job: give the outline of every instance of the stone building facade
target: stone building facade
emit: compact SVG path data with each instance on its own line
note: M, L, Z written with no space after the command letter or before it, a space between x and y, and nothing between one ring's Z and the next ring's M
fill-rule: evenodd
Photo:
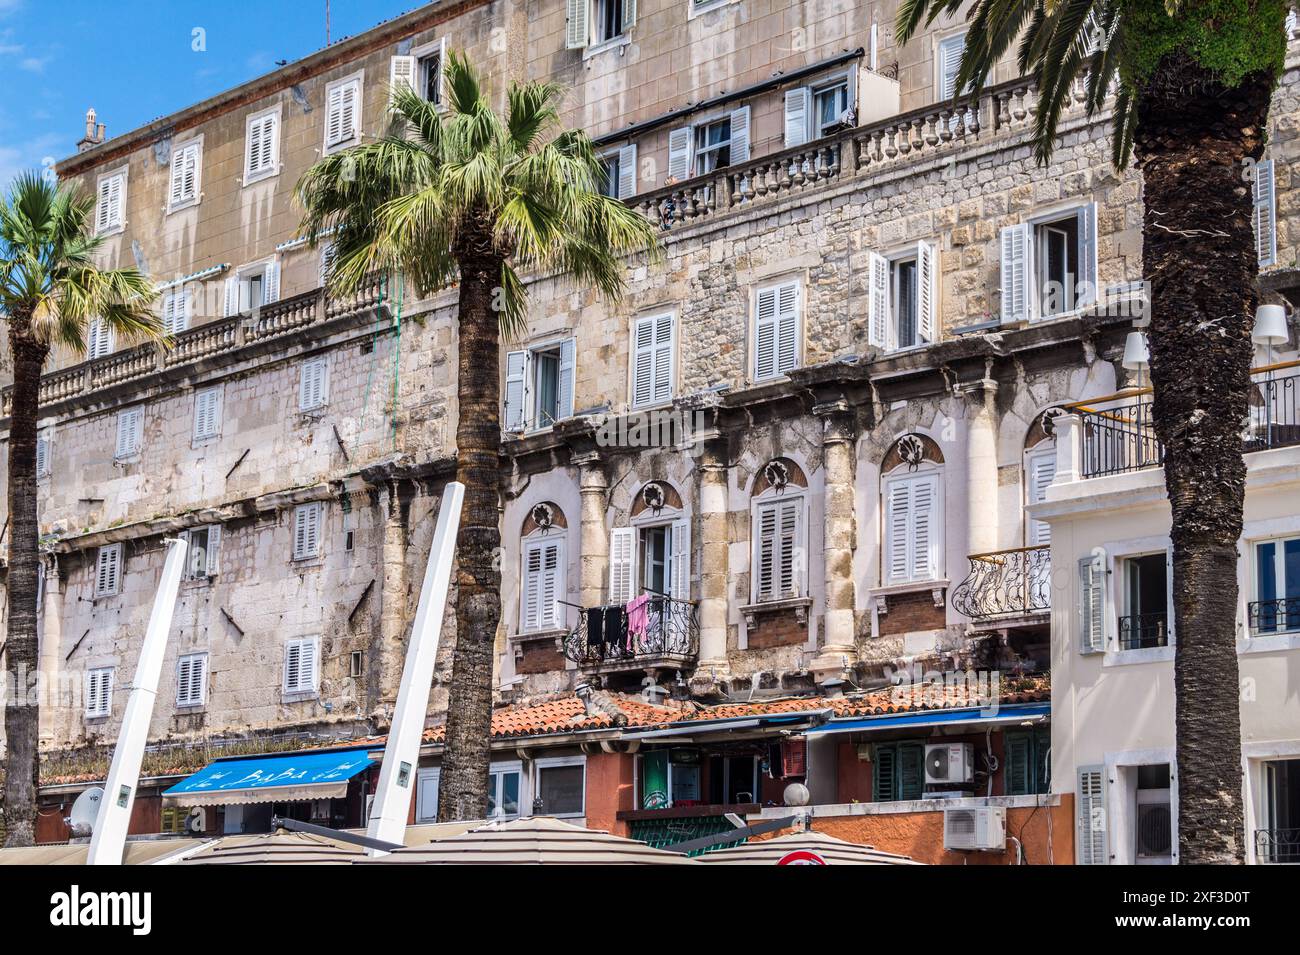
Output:
M341 301L320 290L325 251L299 241L292 185L322 153L382 134L389 81L405 75L437 97L437 58L464 49L499 95L508 79L554 78L570 87L564 116L608 148L611 188L661 226L662 264L630 263L627 298L614 305L561 276L530 279L531 318L501 359L505 417L499 694L517 700L593 682L632 691L649 682L708 701L764 689L875 682L909 666L1043 669L1051 590L1007 596L1046 540L1024 510L1041 488L1032 477L1050 454L1055 408L1118 390L1124 337L1142 316L1140 178L1111 167L1106 118L1069 113L1052 163L1037 166L1030 145L1034 89L1007 65L975 100L955 109L944 89L961 24L940 24L901 48L892 40L893 0L857 5L643 0L632 16L610 21L605 0L433 3L146 127L107 141L95 127L58 173L95 193L107 264L137 264L159 284L177 335L170 351L97 340L92 356L61 355L44 382L41 522L47 553L40 658L61 704L42 710L42 744L52 750L111 740L127 695L101 689L129 682L168 537L182 532L211 557L185 581L150 737L160 742L295 730L344 734L387 725L441 490L455 469L455 290L422 301L397 277ZM1289 171L1300 78L1293 58L1277 98L1270 147L1276 195L1264 212L1277 237L1267 268L1296 267ZM594 640L594 608L625 603L645 591L651 596L649 627ZM449 618L430 713L444 709L454 621ZM1064 300L1051 297L1057 269L1070 279ZM602 40L597 21L624 30Z

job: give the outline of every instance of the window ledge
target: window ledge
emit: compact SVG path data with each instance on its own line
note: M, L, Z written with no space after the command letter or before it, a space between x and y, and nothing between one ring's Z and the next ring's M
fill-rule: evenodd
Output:
M194 199L184 201L174 205L168 205L166 209L166 214L170 215L174 213L194 208L200 204L202 195Z
M277 165L269 170L264 170L241 179L241 187L245 187L259 183L277 177L280 173L281 169L281 165Z
M617 50L622 53L623 49L631 44L630 35L623 34L597 44L589 45L583 49L583 60L588 59L608 51Z
M517 654L522 652L522 644L552 640L555 644L557 649L562 649L563 638L570 632L563 628L556 627L542 630L515 633L508 637Z
M1252 636L1243 641L1239 641L1238 650L1239 655L1246 655L1284 651L1288 651L1300 649L1300 632L1293 631L1289 632Z
M745 618L747 627L751 629L755 627L759 617L771 615L790 610L794 610L799 624L806 624L808 620L808 611L812 604L812 600L809 596L770 601L765 601L742 606L739 610Z
M879 612L888 613L888 597L930 591L936 608L943 608L946 603L946 592L950 585L950 579L910 581L897 584L886 585L871 589L869 593Z
M281 702L285 704L293 704L307 702L317 702L320 698L318 690L286 691L282 689L282 698Z
M1175 654L1175 646L1170 646L1146 648L1129 650L1112 650L1105 653L1103 659L1103 666L1107 667L1172 662Z

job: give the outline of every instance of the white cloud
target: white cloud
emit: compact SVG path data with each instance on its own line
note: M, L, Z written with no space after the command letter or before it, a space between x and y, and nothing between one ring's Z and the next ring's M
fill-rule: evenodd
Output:
M0 191L6 192L16 176L24 171L43 168L46 159L61 159L72 151L62 135L48 133L15 145L0 145Z
M43 73L46 65L51 58L47 56L45 57L27 57L21 60L19 64L20 68L26 71L34 73Z

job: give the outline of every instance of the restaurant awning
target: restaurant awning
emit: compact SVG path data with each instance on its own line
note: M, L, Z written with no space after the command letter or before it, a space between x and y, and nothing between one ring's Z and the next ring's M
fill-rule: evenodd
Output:
M369 754L374 747L361 749L339 750L220 759L168 789L162 794L166 805L186 807L298 801L342 797L346 795L348 781L374 763Z
M948 725L966 723L976 723L982 726L1017 723L1049 717L1051 708L1049 703L1003 705L985 708L939 708L899 714L869 717L836 719L808 730L807 734L855 732L906 727L914 725Z

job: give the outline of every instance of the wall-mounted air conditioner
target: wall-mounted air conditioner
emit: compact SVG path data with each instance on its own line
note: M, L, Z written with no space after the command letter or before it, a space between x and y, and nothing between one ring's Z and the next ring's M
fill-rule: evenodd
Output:
M974 756L972 743L942 743L927 745L925 751L925 784L937 784L966 783L972 781Z
M984 850L1001 851L1005 849L1006 840L1005 819L1005 807L974 807L970 808L953 808L944 810L944 848L950 850Z

